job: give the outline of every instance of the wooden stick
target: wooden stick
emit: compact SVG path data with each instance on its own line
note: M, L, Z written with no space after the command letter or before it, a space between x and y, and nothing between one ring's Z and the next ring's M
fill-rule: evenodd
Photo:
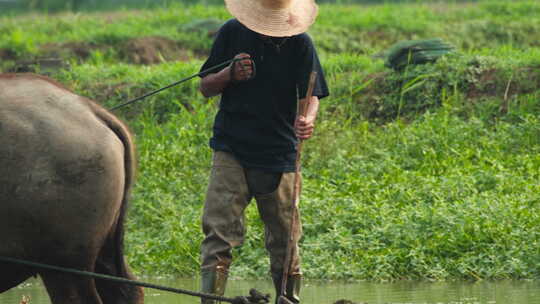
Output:
M294 232L298 223L298 206L300 198L301 187L300 182L301 156L303 140L300 140L297 147L295 166L294 186L293 191L292 213L287 248L282 277L281 288L280 302L285 303L290 302L285 297L287 282L292 262L292 258L295 248L294 243L295 239ZM298 108L298 115L306 117L312 97L314 87L317 74L316 71L311 72L305 99L300 101Z

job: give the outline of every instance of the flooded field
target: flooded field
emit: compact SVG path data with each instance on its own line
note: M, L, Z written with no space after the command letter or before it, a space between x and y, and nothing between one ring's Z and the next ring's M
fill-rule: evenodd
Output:
M413 282L383 284L362 282L358 283L318 282L306 282L303 287L302 297L303 303L316 304L331 304L341 299L346 299L358 303L383 304L540 304L540 282L524 282L502 281L500 282L457 283L411 283ZM51 304L41 282L35 278L20 286L0 295L0 304L19 304L23 296L31 298L29 304ZM145 289L145 304L190 304L199 302L197 298L151 289ZM270 281L248 281L232 280L227 291L227 296L247 295L249 288L255 288L266 293L273 292L273 287ZM197 290L199 286L197 280L186 279L143 278L143 281L182 289Z

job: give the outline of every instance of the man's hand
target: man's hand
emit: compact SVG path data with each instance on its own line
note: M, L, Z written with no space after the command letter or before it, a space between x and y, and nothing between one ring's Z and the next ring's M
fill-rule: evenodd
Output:
M314 130L314 124L315 118L310 119L303 116L298 116L295 122L295 131L298 138L298 139L302 140L306 140L310 138L313 134Z
M230 69L234 69L231 73L231 81L236 82L246 81L250 79L253 75L253 69L252 62L250 59L250 55L245 53L239 53L234 58L236 59L245 58L244 60L236 61L231 63Z
M200 86L200 90L203 95L208 98L222 93L225 88L232 83L244 81L251 79L254 70L250 59L246 59L234 62L233 62L227 67L216 73L212 73L201 79ZM250 58L250 55L245 53L240 53L233 58ZM230 70L234 67L234 71Z
M312 96L308 104L305 116L300 114L296 118L294 126L296 135L299 140L304 140L308 139L312 137L314 131L315 121L317 116L319 105L319 100L317 96ZM306 99L302 99L300 102L304 104L306 103Z

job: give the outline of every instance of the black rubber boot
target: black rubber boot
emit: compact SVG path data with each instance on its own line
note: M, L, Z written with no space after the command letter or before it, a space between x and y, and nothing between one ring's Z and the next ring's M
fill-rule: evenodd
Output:
M285 294L285 298L291 303L300 303L300 296L299 298L301 283L301 274L296 274L288 276L287 281ZM276 293L275 302L277 304L288 304L280 302L282 279L282 273L277 274L277 273L272 275L272 277L275 288Z
M223 269L217 269L215 270L205 270L201 272L201 292L221 296L223 296L225 292L225 289L228 276L228 272ZM214 304L217 302L209 299L201 298L201 304Z

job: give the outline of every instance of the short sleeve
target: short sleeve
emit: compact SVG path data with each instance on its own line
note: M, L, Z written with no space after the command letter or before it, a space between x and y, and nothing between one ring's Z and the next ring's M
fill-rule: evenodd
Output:
M317 96L321 99L328 96L329 92L324 73L315 48L311 38L306 34L302 34L300 37L300 56L299 61L300 67L298 71L297 80L300 99L306 97L308 84L311 72L314 71L318 73L313 91L313 96Z
M225 23L220 29L217 34L212 46L210 54L208 58L201 68L199 77L203 78L212 73L216 73L220 71L226 67L226 65L203 73L203 71L220 64L224 62L228 59L226 56L226 51L228 36L229 28L228 23Z

